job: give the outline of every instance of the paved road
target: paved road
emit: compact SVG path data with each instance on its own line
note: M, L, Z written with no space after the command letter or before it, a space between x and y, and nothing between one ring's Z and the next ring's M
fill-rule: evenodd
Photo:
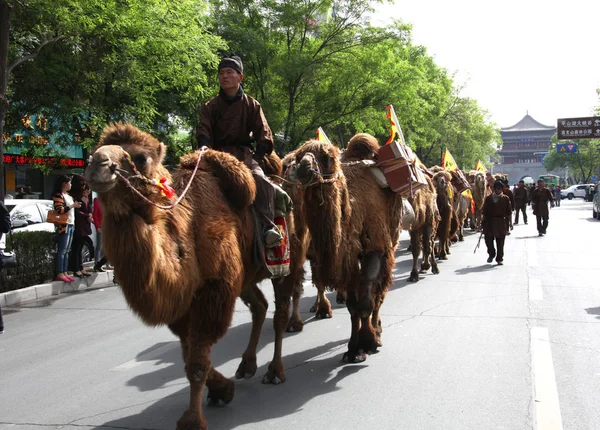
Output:
M552 210L548 235L538 239L534 223L517 226L506 242L505 266L487 265L484 248L472 255L477 236L470 233L465 242L453 247L449 261L440 262L441 275L425 275L418 284L406 283L410 265L405 232L397 256L394 287L383 306L384 348L361 365L344 365L341 360L349 333L349 318L345 308L337 307L332 320L314 321L308 311L316 292L308 285L301 305L308 320L303 333L286 335L284 347L287 382L280 386L266 386L259 383L272 354L271 313L264 329L258 357L259 369L255 378L236 383L236 398L225 408L204 408L211 429L360 429L600 429L600 221L591 219L591 204L576 200ZM188 391L177 341L166 328L151 329L142 325L129 311L118 288L107 288L5 310L6 333L0 337L0 429L86 428L109 429L171 429L187 405ZM250 314L240 301L231 330L213 352L213 363L226 375L232 378L250 332ZM270 284L262 286L272 304Z

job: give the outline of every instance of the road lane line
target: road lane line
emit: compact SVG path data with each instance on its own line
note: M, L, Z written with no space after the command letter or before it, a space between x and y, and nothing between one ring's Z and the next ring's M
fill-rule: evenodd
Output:
M111 369L111 371L126 371L131 369L141 364L146 361L150 361L156 359L161 355L179 346L179 342L170 342L160 347L150 351L134 359L124 363Z
M531 345L532 365L535 391L534 395L534 399L536 423L536 429L541 430L562 430L563 428L557 388L552 358L548 329L544 327L536 327L531 329Z
M543 290L541 284L541 280L536 278L530 278L529 281L529 300L532 301L539 301L543 300Z

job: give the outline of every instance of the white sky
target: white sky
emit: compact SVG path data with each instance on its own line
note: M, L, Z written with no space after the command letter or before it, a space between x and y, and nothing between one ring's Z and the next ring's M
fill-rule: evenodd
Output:
M510 0L496 1L474 0L397 0L393 3L379 6L373 24L381 24L390 19L400 19L413 25L413 43L425 46L438 65L457 73L454 83L467 85L462 95L475 98L501 128L516 124L528 111L533 118L546 125L555 125L558 118L591 116L595 107L600 103L596 91L600 84L600 0Z

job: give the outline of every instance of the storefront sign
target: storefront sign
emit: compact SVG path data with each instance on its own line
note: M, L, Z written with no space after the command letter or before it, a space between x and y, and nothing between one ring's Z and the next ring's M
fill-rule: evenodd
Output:
M29 157L18 155L5 154L3 157L4 164L29 165L56 165L61 167L72 168L80 168L84 167L84 159L56 159L53 157Z
M559 140L571 139L581 139L600 138L600 117L583 117L579 118L570 118L558 119L557 124L557 136Z

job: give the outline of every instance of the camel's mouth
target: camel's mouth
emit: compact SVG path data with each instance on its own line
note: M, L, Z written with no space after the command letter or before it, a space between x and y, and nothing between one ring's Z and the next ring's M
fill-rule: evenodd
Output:
M90 158L89 164L85 172L85 176L88 184L92 190L101 193L106 192L114 188L118 181L118 176L116 172L118 168L117 164L114 160L118 159L120 147L106 146L98 149Z
M109 181L96 181L92 179L88 179L87 182L91 190L100 193L108 192L109 191L116 186L117 182L117 175L112 175L114 176L113 180Z

